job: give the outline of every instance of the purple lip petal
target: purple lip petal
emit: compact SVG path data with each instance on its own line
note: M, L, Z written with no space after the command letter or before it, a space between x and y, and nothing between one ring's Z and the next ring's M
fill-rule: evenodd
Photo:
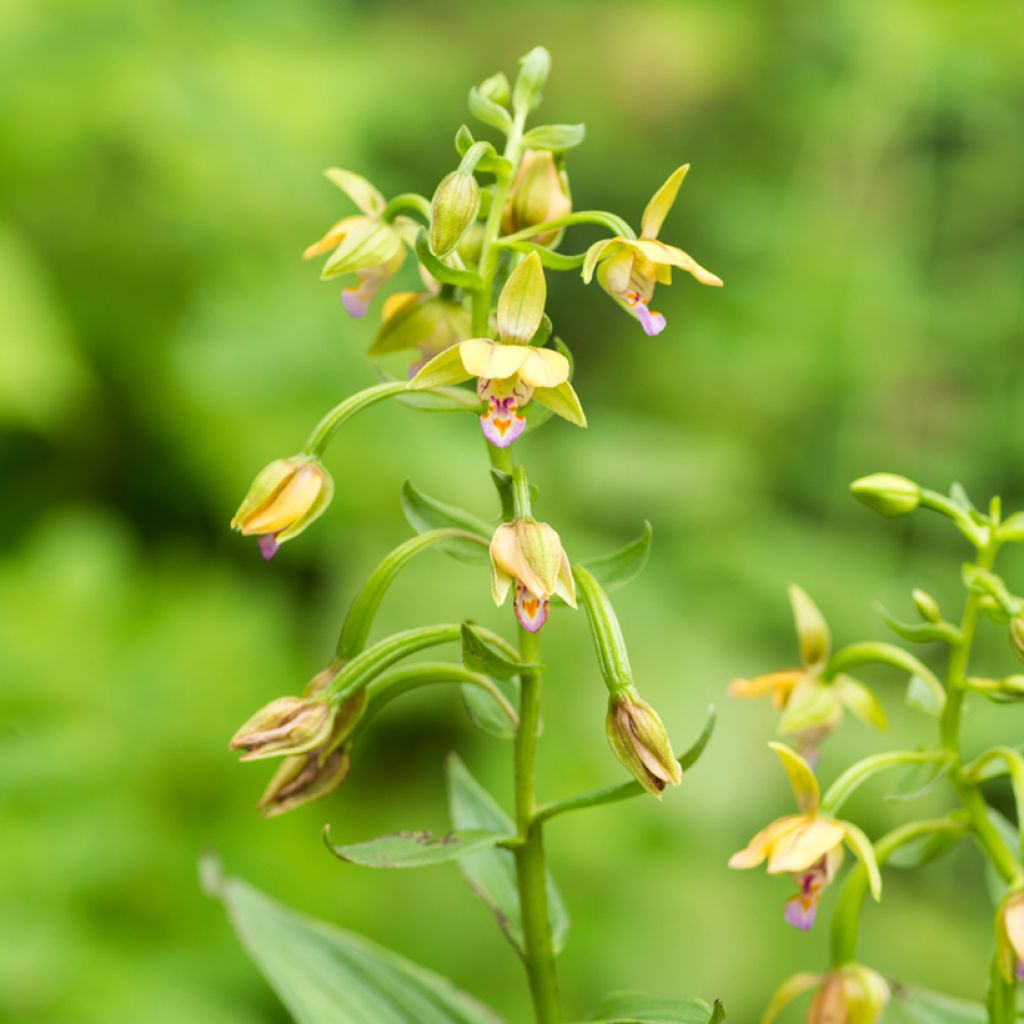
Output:
M487 412L480 418L482 431L487 440L498 448L506 448L521 436L526 426L526 419L518 414L515 399L507 398L499 401L492 399Z
M514 606L516 617L523 628L530 632L535 633L541 629L547 620L549 611L549 602L545 600L539 600L520 586L517 590ZM526 602L536 602L536 607L532 614L525 605Z
M816 915L816 904L804 901L799 895L788 899L785 908L785 919L788 924L802 931L807 931L811 929L815 921Z
M667 325L666 318L660 313L650 311L643 301L637 300L633 307L637 318L648 336L655 336L661 333Z
M367 295L363 286L345 289L341 295L341 301L345 309L352 318L361 319L366 313L373 294Z
M275 555L280 546L274 534L266 534L259 537L259 547L264 559L268 561Z

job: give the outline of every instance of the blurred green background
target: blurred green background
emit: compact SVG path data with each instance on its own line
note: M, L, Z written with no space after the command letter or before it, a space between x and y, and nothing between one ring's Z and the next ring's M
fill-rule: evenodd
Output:
M725 859L770 817L789 812L789 791L764 744L775 725L768 706L723 704L728 679L790 665L796 656L784 586L798 580L820 601L840 642L885 635L871 601L907 614L913 584L955 605L964 546L941 522L877 520L847 497L849 479L885 467L942 489L958 477L977 498L1023 499L1024 29L1021 3L908 0L479 3L13 1L0 19L0 900L0 1018L17 1023L267 1024L287 1019L195 879L203 849L281 900L364 933L452 977L517 1022L528 1014L519 964L451 864L421 873L367 873L332 860L319 841L324 821L346 840L409 827L444 828L442 756L453 747L506 799L510 750L470 730L454 697L427 692L385 714L337 797L267 824L252 810L268 771L234 763L225 741L257 705L298 688L326 661L348 600L382 554L408 535L397 501L403 479L486 516L494 512L481 441L470 421L380 406L346 427L328 456L339 490L329 514L268 566L226 524L257 468L296 449L324 408L376 378L364 355L380 310L354 323L299 253L349 206L319 172L334 163L365 173L386 192L426 192L451 168L468 87L543 42L555 58L543 119L587 122L588 140L569 160L577 206L614 209L636 223L649 194L680 161L694 165L664 232L727 280L721 292L682 279L656 296L670 329L650 340L598 290L567 274L551 280L550 313L578 358L577 386L591 419L587 434L558 423L520 443L548 517L577 558L624 543L647 517L656 527L653 563L617 601L640 685L684 747L714 700L722 719L710 753L661 807L643 799L552 824L548 849L575 921L562 967L565 1002L577 1016L610 987L725 997L732 1021L752 1021L783 976L825 966L825 929L802 936L781 923L788 881L728 872ZM968 848L912 877L891 875L883 908L868 910L862 958L896 976L977 998L984 987L991 915L978 860ZM541 795L557 797L622 777L603 739L604 695L581 616L559 612L544 635L549 674ZM430 554L388 596L378 630L467 615L509 628L512 615L489 608L487 573ZM903 709L898 678L879 673L895 738L850 723L822 757L826 779L863 751L927 741L931 722ZM942 793L908 807L880 801L881 782L850 805L872 836L910 814L942 808ZM982 707L969 717L970 744L1020 737L1015 711ZM985 639L993 673L1013 670L1004 637Z

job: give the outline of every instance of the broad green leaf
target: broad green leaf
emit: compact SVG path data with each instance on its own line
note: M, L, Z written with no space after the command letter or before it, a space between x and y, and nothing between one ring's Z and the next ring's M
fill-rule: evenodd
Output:
M712 1005L698 998L666 999L633 992L623 992L609 995L587 1016L586 1021L592 1024L717 1024L726 1017L722 1004L716 1000Z
M514 858L509 850L491 848L467 854L459 860L460 867L473 890L494 913L503 932L516 949L522 952L524 945ZM452 822L457 831L478 829L509 834L515 834L515 826L486 790L475 780L461 760L453 753L448 760L449 799ZM556 953L565 947L569 927L569 918L560 895L549 875L547 890L552 938Z
M653 530L650 522L645 521L642 534L636 539L625 546L608 554L587 560L582 564L604 588L606 592L613 592L630 582L642 571L648 560L653 537Z
M985 1009L982 1005L923 989L899 985L892 987L893 991L889 1005L883 1017L884 1024L985 1024L987 1017Z
M297 1024L501 1024L496 1015L441 977L353 933L293 911L240 880L215 878L216 869L205 868L208 891L224 903L237 935Z
M401 869L427 866L450 861L472 852L492 847L503 840L511 837L510 833L481 830L470 830L438 836L427 830L395 833L360 843L337 845L330 842L330 826L324 830L324 840L328 847L339 859L366 867Z
M403 485L401 499L403 513L407 520L418 532L423 533L443 528L452 528L471 532L489 541L493 530L487 523L466 511L431 498L408 481ZM465 541L450 541L441 546L446 553L460 560L474 564L489 563L488 547Z

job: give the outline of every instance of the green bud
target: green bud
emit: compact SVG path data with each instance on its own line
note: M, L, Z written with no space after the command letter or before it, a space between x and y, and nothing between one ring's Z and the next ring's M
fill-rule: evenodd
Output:
M829 972L823 979L808 1010L807 1024L874 1024L881 1019L889 999L889 988L884 978L875 971L856 963L850 963Z
M551 63L550 53L543 47L537 46L520 59L520 70L516 80L513 95L513 107L517 113L525 113L537 107L541 100L541 93L549 74Z
M440 183L433 195L430 232L430 247L435 256L443 257L455 248L466 231L475 222L480 206L480 193L478 184L473 174L460 170L449 173Z
M859 479L850 484L850 489L856 497L873 510L887 517L900 517L912 512L920 505L921 491L920 486L908 478L894 474L876 473Z
M229 750L244 750L243 761L304 753L320 746L330 737L334 723L334 713L329 703L322 699L287 696L272 701L249 719L238 731L229 743Z
M915 589L912 593L912 599L920 615L925 621L936 624L942 622L942 615L940 607L934 597L920 589Z
M674 754L665 728L656 711L639 696L635 689L629 687L612 694L609 701L606 730L609 743L615 755L646 791L660 799L666 785L679 785L682 780L682 769Z
M504 73L499 72L484 80L478 87L479 94L485 99L503 106L507 106L510 99L510 84Z

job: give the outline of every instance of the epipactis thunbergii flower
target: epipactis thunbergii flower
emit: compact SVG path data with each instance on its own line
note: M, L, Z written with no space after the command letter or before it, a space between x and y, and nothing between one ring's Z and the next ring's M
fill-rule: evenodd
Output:
M643 214L640 237L636 239L617 237L597 242L588 249L582 271L584 282L590 283L596 268L599 284L615 301L640 323L649 336L657 335L666 327L666 318L661 314L650 310L649 306L657 283L670 284L672 268L679 268L689 273L702 284L722 286L722 280L703 267L686 252L657 240L657 236L674 202L681 184L689 168L688 164L677 168L651 198Z
M554 154L549 151L527 150L523 156L503 212L502 229L506 234L512 234L546 222L564 217L572 212L567 175L560 168ZM539 245L554 247L562 235L562 230L555 229L531 237L530 241Z
M732 856L729 867L741 869L752 868L766 861L768 874L789 873L797 884L798 892L787 901L785 916L788 923L803 931L812 928L821 892L830 884L843 860L845 842L865 865L874 899L880 899L881 881L872 845L862 831L850 822L837 820L821 813L820 787L810 765L794 751L782 744L771 743L785 770L801 813L776 820L752 838L747 847Z
M811 989L816 989L805 1019L806 1024L874 1024L881 1019L890 998L889 986L879 973L858 963L849 963L821 975L807 973L799 974L789 979L779 988L761 1019L761 1024L772 1024L787 1005L801 994Z
M799 642L802 666L749 679L736 679L730 684L729 692L733 697L754 698L769 696L775 708L783 712L779 721L779 732L796 739L801 754L813 764L816 760L820 744L840 726L845 708L875 727L884 730L888 727L884 710L872 691L850 676L841 673L828 679L823 674L829 659L831 644L829 627L819 609L801 588L795 585L788 588Z
M498 341L487 338L473 338L452 346L428 362L409 383L412 389L426 389L457 383L476 377L478 396L488 405L480 420L484 436L497 447L507 447L523 434L527 421L519 411L533 399L576 426L586 427L586 419L577 395L569 382L570 366L568 359L558 351L530 344L541 324L546 298L546 285L540 260L536 253L530 253L511 274L499 297L497 313Z
M269 560L276 552L280 544L298 535L324 512L332 497L334 486L331 476L315 456L305 453L273 461L257 475L231 522L231 527L245 536L257 536L263 557Z
M515 588L514 611L522 627L531 632L537 632L547 620L551 595L559 595L571 607L576 608L575 583L568 558L563 548L558 533L548 524L525 516L499 526L493 534L490 546L492 573L492 596L497 606L503 605L511 587Z
M1018 890L1007 895L998 908L995 921L996 939L996 953L999 966L1004 977L1009 983L1015 980L1024 981L1024 892Z
M326 699L286 696L273 701L261 709L240 728L229 743L229 749L245 751L242 761L301 754L319 747L327 741L333 731L335 720L334 710Z
M630 687L610 694L606 730L609 743L616 756L647 792L660 799L665 788L670 785L679 785L682 780L682 769L672 750L667 732L659 716L653 707L641 698L634 688Z
M356 319L364 316L371 301L386 281L398 271L405 259L405 245L414 245L417 226L407 218L397 216L392 223L381 218L387 202L382 194L364 178L353 172L331 167L325 173L328 179L344 191L363 214L343 218L333 225L324 236L305 250L303 258L308 260L333 250L321 273L321 280L356 274L356 284L343 290L341 300L347 312Z

